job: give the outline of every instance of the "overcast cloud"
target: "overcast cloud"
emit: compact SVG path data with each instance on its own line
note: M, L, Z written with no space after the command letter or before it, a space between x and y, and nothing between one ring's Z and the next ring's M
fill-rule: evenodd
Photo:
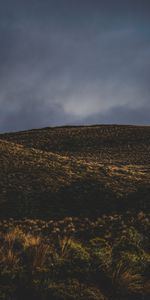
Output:
M113 1L109 0L23 0L0 0L0 131L11 131L39 127L72 124L115 123L150 124L150 86L149 82L150 74L150 4L148 0Z

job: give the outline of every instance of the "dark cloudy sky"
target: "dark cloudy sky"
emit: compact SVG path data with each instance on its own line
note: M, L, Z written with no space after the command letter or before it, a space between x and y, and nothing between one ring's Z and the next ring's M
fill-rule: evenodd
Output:
M73 124L113 123L150 124L150 0L41 0L0 0L0 132L40 127Z

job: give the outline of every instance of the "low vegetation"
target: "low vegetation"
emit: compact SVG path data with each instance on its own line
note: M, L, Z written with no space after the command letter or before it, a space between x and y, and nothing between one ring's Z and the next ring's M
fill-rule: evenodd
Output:
M100 161L107 164L118 163L132 165L130 164L144 165L150 163L149 148L150 150L150 126L105 125L95 125L93 126L77 126L51 127L40 129L31 130L14 133L1 134L0 138L17 144L21 144L28 148L33 148L47 152L51 152L66 156L80 158L88 161Z
M146 214L142 211L137 215L132 215L129 213L125 215L112 215L108 216L104 215L100 218L94 220L77 218L71 218L71 217L56 221L52 220L47 221L26 219L22 220L15 220L11 219L1 221L0 226L1 237L0 242L0 299L12 300L29 299L37 299L41 300L54 299L64 299L68 300L79 299L99 300L104 299L124 300L133 299L149 299L150 293L150 241L149 237L150 223L150 214Z
M150 126L129 126L105 125L99 126L47 128L0 135L0 300L141 300L150 300L150 203L149 199L150 191Z
M150 128L137 126L91 126L84 127L49 128L38 130L34 130L17 133L6 134L0 135L0 218L12 217L17 218L25 217L36 218L50 218L70 216L98 216L103 213L120 212L130 209L134 211L145 210L150 209L149 199L150 187Z

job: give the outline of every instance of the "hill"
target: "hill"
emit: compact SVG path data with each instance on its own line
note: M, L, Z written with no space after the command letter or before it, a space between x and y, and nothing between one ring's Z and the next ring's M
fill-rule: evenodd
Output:
M150 173L150 127L135 126L99 125L96 126L76 127L66 127L46 128L14 133L0 134L0 204L1 208L0 213L0 217L39 217L43 218L54 217L59 217L68 215L95 216L103 213L132 210L149 209Z
M150 204L149 198L150 192L150 127L106 125L100 126L47 128L0 135L0 299L7 300L31 300L84 300L150 300Z
M110 125L96 125L94 126L80 126L52 127L19 132L15 133L9 133L0 135L0 139L11 141L32 148L40 149L41 150L76 157L89 160L97 160L108 163L135 164L146 164L150 163L150 126Z

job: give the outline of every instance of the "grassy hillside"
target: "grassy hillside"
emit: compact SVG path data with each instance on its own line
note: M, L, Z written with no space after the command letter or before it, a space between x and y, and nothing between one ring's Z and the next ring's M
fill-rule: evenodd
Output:
M28 147L39 149L45 151L63 154L75 157L76 156L90 160L97 160L108 163L112 163L117 162L123 164L145 164L150 163L150 127L146 126L101 125L99 126L71 127L66 127L46 128L0 135L0 139L4 139L24 145Z
M113 126L76 127L50 128L0 135L0 194L1 216L20 217L56 217L70 215L98 215L104 212L118 211L132 209L138 210L143 209L149 209L150 171L150 127L122 126Z
M150 300L150 240L149 236L150 220L150 127L108 125L110 126L103 126L47 128L0 135L0 300L103 300Z

